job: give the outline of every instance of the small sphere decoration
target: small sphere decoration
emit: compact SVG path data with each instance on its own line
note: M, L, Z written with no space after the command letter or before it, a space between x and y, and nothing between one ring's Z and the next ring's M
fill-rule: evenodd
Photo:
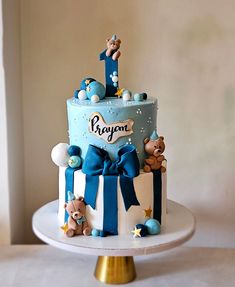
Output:
M79 90L75 90L74 93L74 98L78 98Z
M86 91L85 90L81 90L78 92L78 96L79 100L86 100L87 98Z
M68 152L69 145L66 143L59 143L52 149L51 156L53 162L58 166L64 167L68 166L69 155Z
M139 229L141 229L140 233L141 237L144 237L148 235L148 231L147 226L146 226L143 224L136 224L136 228Z
M95 103L99 102L100 99L98 95L95 95L91 96L91 100L90 98L91 102Z
M105 88L103 84L99 82L95 81L92 82L88 85L86 89L86 93L88 98L89 98L90 100L93 95L97 95L98 96L100 100L104 98L105 96Z
M115 83L119 82L118 81L118 76L112 76L112 81Z
M95 79L88 77L84 79L83 79L81 83L80 84L80 90L86 90L86 88L91 82L96 81Z
M145 93L138 93L134 94L134 100L137 101L142 101L147 99L147 94Z
M71 156L68 161L68 165L72 168L76 168L80 167L82 161L80 157L81 156L77 156L73 155L75 156Z
M92 236L96 237L100 236L100 231L96 229L92 229L91 234Z
M71 145L70 147L69 145L68 151L67 151L70 157L75 155L79 155L80 153L80 148L79 147L75 145Z
M127 101L131 100L131 92L128 90L124 90L124 91L122 95L123 101Z
M152 235L156 235L160 233L161 229L160 223L155 219L151 218L147 220L144 225L147 227L148 234Z

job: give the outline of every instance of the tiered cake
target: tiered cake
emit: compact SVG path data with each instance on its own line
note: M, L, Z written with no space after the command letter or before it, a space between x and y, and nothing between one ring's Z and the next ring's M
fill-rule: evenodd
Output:
M157 107L157 100L148 98L145 92L132 94L129 90L119 88L118 75L118 59L120 55L119 49L121 41L114 36L107 40L107 48L100 55L100 60L105 60L106 87L92 78L86 78L81 82L80 89L75 91L73 98L67 100L67 106L70 144L58 144L52 151L52 159L60 167L59 178L59 219L65 232L69 237L83 232L67 232L82 226L86 220L90 228L90 232L83 233L102 236L134 233L134 236L144 236L148 234L158 234L160 224L164 226L166 213L166 176L165 159L162 154L165 148L163 137L158 137L156 129ZM73 201L79 198L87 207L84 215ZM67 207L73 203L72 209Z

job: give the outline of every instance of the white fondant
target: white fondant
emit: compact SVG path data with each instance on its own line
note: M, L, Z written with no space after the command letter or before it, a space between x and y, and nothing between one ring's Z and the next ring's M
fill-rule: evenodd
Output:
M129 119L125 121L112 123L110 124L106 124L101 114L96 112L91 115L89 122L89 131L96 136L103 139L104 140L108 143L114 143L114 142L121 137L129 135L133 133L133 131L132 127L134 123L134 121L130 119Z
M66 143L60 143L55 146L54 147L51 152L51 156L52 160L57 166L61 166L63 167L68 166L68 161L70 156L69 155L67 151L68 151L69 145Z
M119 182L118 185L118 234L130 234L130 231L133 230L134 226L139 223L143 223L146 221L144 209L150 208L153 210L153 173L145 173L141 171L140 175L134 179L134 185L137 198L141 206L131 206L127 212L125 208L121 192ZM99 186L96 203L96 209L94 210L89 206L87 206L86 212L88 220L92 227L98 229L102 230L103 222L103 176L99 176ZM64 223L65 210L63 206L65 202L65 168L61 167L60 169L59 188L59 218L61 225ZM79 170L75 172L74 181L74 193L76 197L80 196L84 196L85 186L85 179L86 175L81 172L83 171ZM162 183L162 224L165 225L166 211L166 173L164 173Z

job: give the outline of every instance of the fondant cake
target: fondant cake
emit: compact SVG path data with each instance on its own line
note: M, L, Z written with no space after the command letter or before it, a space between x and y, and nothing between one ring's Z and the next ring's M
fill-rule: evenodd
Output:
M61 143L55 146L52 151L52 159L59 167L59 207L58 218L66 235L71 236L79 234L98 236L115 235L129 235L133 233L135 237L143 237L149 234L159 234L160 226L165 224L166 210L166 161L163 153L165 148L164 137L158 136L156 128L157 110L157 100L148 98L146 93L136 93L132 95L131 91L119 88L118 73L118 59L121 54L119 50L121 42L114 34L111 39L107 39L107 48L100 55L100 60L105 60L105 86L93 78L85 78L81 83L79 89L75 90L73 98L67 99L67 109L69 133L69 144ZM80 208L81 203L86 208Z

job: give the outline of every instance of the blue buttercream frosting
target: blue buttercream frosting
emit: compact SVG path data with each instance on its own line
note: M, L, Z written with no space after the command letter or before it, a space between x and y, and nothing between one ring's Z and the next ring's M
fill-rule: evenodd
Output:
M141 167L143 166L145 156L144 147L144 139L150 136L155 129L156 131L157 104L157 100L153 99L149 99L140 102L132 101L128 101L126 102L119 98L106 98L97 103L93 103L88 100L81 100L74 98L67 100L67 106L70 144L79 146L81 149L81 157L84 159L86 155L89 144L97 146L107 151L109 154L112 160L116 158L119 148L127 144L133 144L136 148ZM129 119L134 121L132 128L133 132L132 134L118 138L114 143L108 143L103 139L98 137L89 131L89 120L93 113L99 113L107 125L114 123L125 121Z

